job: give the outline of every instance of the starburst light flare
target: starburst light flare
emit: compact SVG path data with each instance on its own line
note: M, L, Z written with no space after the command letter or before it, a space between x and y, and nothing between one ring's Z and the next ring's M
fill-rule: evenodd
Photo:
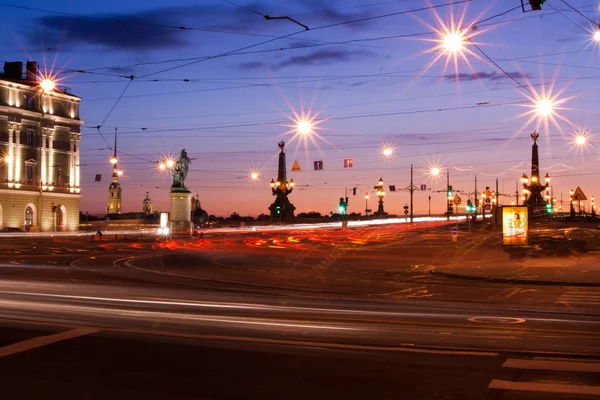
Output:
M299 113L292 109L293 116L287 115L285 116L290 120L291 124L283 124L290 129L284 133L287 135L293 135L289 140L290 144L297 139L297 148L301 141L306 149L310 141L313 144L318 148L318 140L323 140L327 142L318 132L324 128L319 126L324 120L318 118L320 113L320 112L313 113L311 109L307 110L302 109Z
M425 53L433 53L434 57L424 70L427 71L441 59L444 63L442 75L446 75L446 71L449 65L453 66L455 75L458 79L459 71L459 63L464 63L474 72L475 72L470 63L473 58L485 62L480 56L473 51L473 45L478 45L474 38L487 30L476 27L473 22L469 23L465 22L466 7L464 7L461 16L456 18L452 8L448 21L443 20L435 10L433 12L436 23L432 24L422 21L421 22L434 32L436 38L420 39L433 43L433 47L425 51Z
M529 109L517 117L527 117L527 120L519 132L526 128L529 124L535 121L536 125L535 129L539 131L542 125L547 133L548 132L550 123L560 131L559 121L563 121L572 127L572 123L565 117L561 115L561 111L569 109L563 105L574 97L567 97L563 96L566 86L559 90L555 90L554 83L546 85L542 81L539 91L530 83L528 85L529 92L521 92L523 96L529 100L529 104L520 104L518 105Z

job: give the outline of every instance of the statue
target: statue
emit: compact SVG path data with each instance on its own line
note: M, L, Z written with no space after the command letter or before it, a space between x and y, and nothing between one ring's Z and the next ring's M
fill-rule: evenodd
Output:
M281 150L281 151L283 154L285 143L283 140L279 142L278 145Z
M173 168L173 181L172 188L179 188L186 189L184 182L188 172L189 166L191 162L190 158L188 158L187 153L184 148L181 152L179 160L176 161Z

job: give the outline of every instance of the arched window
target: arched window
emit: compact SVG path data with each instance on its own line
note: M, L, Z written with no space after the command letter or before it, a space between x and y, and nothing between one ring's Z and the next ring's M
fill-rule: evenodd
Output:
M56 231L66 231L67 229L66 217L67 215L66 209L64 205L60 205L57 209L56 214Z
M30 204L26 206L25 211L25 230L28 231L35 225L35 209L33 205Z

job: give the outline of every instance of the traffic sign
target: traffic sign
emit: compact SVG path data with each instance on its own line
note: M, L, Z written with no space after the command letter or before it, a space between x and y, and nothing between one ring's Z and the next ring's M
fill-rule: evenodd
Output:
M586 201L587 199L587 198L580 187L578 186L575 191L573 195L573 200L580 201Z
M408 209L405 209L404 212L405 216L406 215L409 213Z
M459 197L461 196L455 195L453 200L453 204L458 205L460 205L462 201L463 200Z
M456 236L458 235L459 231L457 227L452 227L450 231L451 235Z

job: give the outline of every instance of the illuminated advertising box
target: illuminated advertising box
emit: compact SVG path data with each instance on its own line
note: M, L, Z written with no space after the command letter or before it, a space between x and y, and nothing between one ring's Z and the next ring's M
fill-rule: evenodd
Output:
M502 209L502 224L503 244L508 245L526 245L528 242L528 207L524 206L504 206Z

